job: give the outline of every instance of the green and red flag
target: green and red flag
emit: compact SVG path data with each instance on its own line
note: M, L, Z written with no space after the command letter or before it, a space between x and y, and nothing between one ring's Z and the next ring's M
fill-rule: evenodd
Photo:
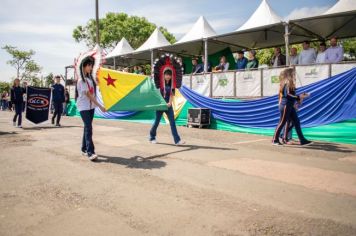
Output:
M100 68L97 74L99 87L103 100L104 106L107 111L133 111L156 110L167 110L167 104L154 84L150 77L143 75L133 74L121 72L104 68Z

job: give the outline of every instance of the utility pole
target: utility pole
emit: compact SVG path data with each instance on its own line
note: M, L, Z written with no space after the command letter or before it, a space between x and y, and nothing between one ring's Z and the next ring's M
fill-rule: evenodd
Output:
M99 40L99 5L98 0L94 0L96 1L96 42L99 46L100 41Z

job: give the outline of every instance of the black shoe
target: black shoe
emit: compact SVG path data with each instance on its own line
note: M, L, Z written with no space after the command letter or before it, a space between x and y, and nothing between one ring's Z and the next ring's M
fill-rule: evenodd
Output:
M58 123L54 126L59 127L60 127L62 126Z
M273 140L272 145L277 146L283 146L283 144L278 141L274 141Z
M299 144L302 146L307 146L313 143L312 141L306 140L302 142Z

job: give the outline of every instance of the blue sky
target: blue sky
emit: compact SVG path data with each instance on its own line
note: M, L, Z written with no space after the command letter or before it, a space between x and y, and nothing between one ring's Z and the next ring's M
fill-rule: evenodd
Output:
M86 50L85 45L76 43L72 37L72 32L76 25L84 25L91 18L95 18L95 0L89 0L21 0L1 0L0 17L0 47L9 44L25 50L33 49L37 52L34 58L43 68L44 76L50 72L57 74L64 74L64 66L72 64L74 59L82 51ZM179 39L182 35L188 31L200 15L204 15L218 33L226 33L235 30L244 23L259 5L262 0L221 0L217 1L195 0L182 0L178 1L158 0L100 0L100 16L104 16L108 12L123 12L133 15L143 16L157 25L165 27ZM312 16L322 13L337 2L337 0L267 0L274 11L283 18ZM15 69L6 64L9 57L4 50L0 50L0 81L9 81L15 74Z

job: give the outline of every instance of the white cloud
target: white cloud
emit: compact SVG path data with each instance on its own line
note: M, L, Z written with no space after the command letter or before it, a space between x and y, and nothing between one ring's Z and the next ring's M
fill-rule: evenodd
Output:
M289 15L285 17L285 20L299 19L300 18L310 17L314 16L319 15L327 11L330 7L329 6L326 6L322 7L306 7L294 9Z
M26 22L8 22L4 23L0 23L0 33L13 34L23 34L40 35L61 36L71 34L73 27L72 25L64 25L56 24L44 23L39 25L37 24Z

